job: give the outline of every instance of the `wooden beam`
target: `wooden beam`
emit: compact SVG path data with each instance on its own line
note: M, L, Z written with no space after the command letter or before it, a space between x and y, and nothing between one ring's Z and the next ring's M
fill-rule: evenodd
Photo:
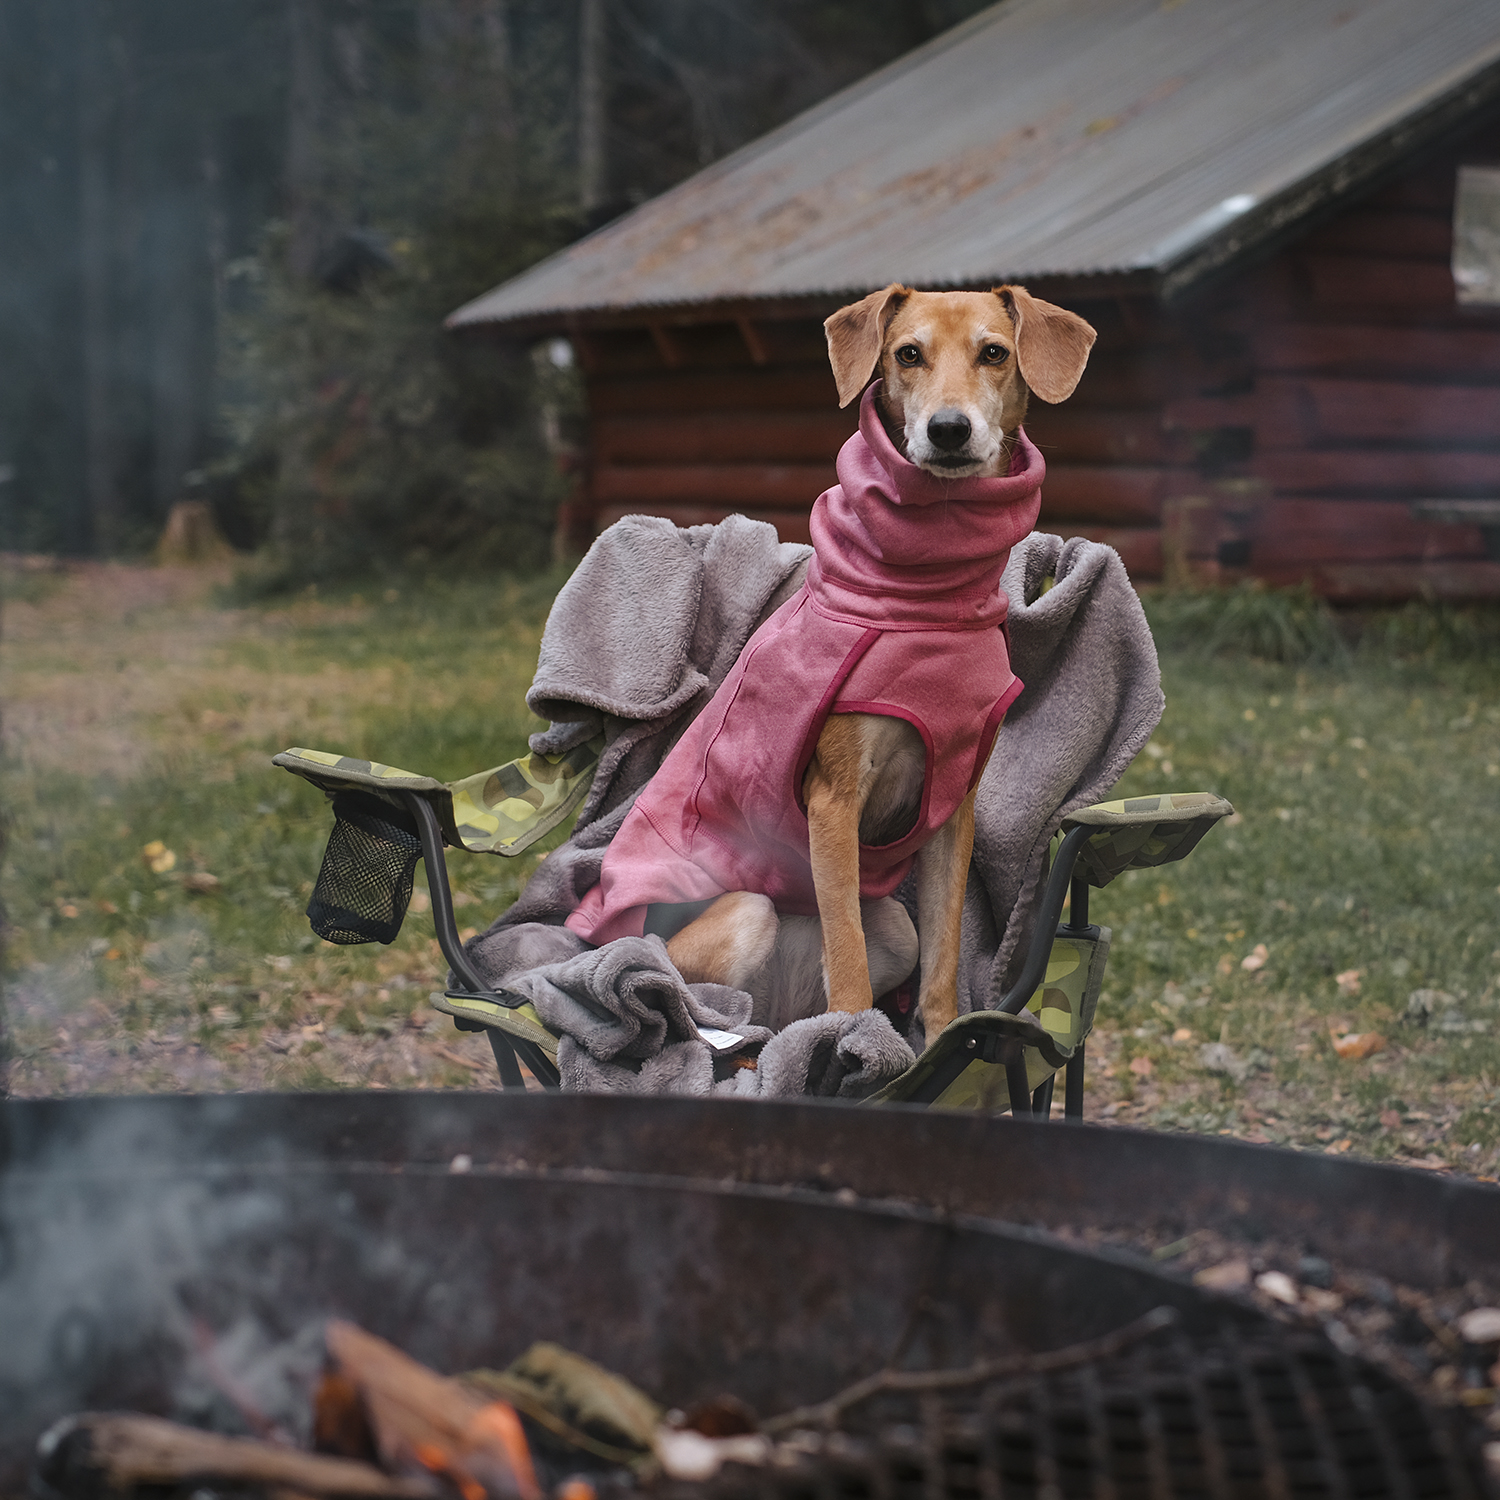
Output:
M596 513L594 524L595 535L627 515L648 515L661 517L682 528L698 525L719 523L729 514L738 514L773 525L781 542L810 543L809 518L805 511L773 511L750 508L723 507L706 504L655 504L648 506L611 505L603 507Z
M714 462L832 462L842 445L857 427L857 414L851 407L842 411L832 406L823 410L763 410L711 411L686 414L649 412L596 416L592 430L592 450L597 462L672 464Z
M648 375L603 378L588 381L588 404L593 415L711 411L734 412L748 409L815 410L839 410L832 374L825 360L821 365L735 369L719 371L677 370Z
M746 316L741 316L734 319L754 365L764 365L771 362L771 353L754 320Z
M1328 564L1312 567L1296 565L1254 570L1257 576L1273 586L1289 586L1306 581L1318 594L1336 603L1359 604L1396 604L1417 598L1456 603L1500 600L1500 563L1484 561L1405 562L1374 564Z
M590 478L590 495L596 503L659 504L692 502L734 510L746 504L773 509L795 507L809 511L819 495L838 481L832 464L742 464L595 465Z
M648 325L652 339L663 362L670 369L679 369L688 361L681 342L670 329L660 322L653 322Z

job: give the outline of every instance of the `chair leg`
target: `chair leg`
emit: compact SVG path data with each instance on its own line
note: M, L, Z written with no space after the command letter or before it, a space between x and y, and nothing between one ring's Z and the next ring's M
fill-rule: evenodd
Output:
M551 1060L537 1043L516 1038L510 1038L510 1044L520 1060L545 1090L557 1092L560 1088L560 1075Z
M1032 1113L1043 1120L1050 1119L1051 1106L1055 1076L1054 1074L1035 1090L1032 1096Z
M525 1091L525 1085L515 1053L505 1035L493 1027L486 1027L485 1030L493 1052L504 1091Z
M1066 1067L1065 1078L1065 1117L1069 1119L1082 1119L1084 1111L1085 1043L1080 1043Z
M1024 1049L1018 1042L1010 1041L1005 1044L1004 1059L1012 1117L1030 1116L1032 1112L1032 1100L1028 1084Z

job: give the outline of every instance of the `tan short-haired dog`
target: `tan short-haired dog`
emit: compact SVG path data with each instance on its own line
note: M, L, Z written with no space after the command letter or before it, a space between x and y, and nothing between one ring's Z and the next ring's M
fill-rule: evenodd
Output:
M955 481L1008 477L1030 393L1055 403L1071 395L1083 372L1096 333L1084 320L1013 285L977 292L921 293L894 284L836 312L824 325L840 403L847 407L879 372L878 416L885 432L870 434L899 468L902 462ZM860 1011L873 1004L861 899L861 847L896 846L924 809L930 736L904 717L834 708L826 714L801 781L812 880L821 927L824 981L829 1010ZM961 914L974 832L974 790L999 722L994 719L965 796L915 853L921 972L918 1010L928 1042L956 1016ZM747 987L775 949L780 919L768 894L731 888L667 941L668 954L686 979ZM995 593L1004 546L989 558L986 588L999 616ZM973 485L953 488L954 497L990 493Z

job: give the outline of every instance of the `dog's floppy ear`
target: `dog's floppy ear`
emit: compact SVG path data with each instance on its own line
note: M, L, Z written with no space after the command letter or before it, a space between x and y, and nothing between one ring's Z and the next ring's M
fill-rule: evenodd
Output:
M1080 316L1032 296L1022 286L1004 286L993 289L1011 317L1015 329L1018 367L1030 390L1049 403L1061 402L1073 393L1084 371L1091 348L1097 336L1095 329Z
M840 407L845 407L861 393L878 364L885 332L891 320L911 291L901 284L893 283L841 309L826 320L824 324Z

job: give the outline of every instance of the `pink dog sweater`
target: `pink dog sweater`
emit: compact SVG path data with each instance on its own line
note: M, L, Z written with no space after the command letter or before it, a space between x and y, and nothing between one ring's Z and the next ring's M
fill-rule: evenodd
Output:
M595 944L642 932L649 904L701 901L729 891L763 892L783 914L817 914L802 782L829 713L889 714L911 721L926 744L926 769L920 813L912 830L893 844L860 847L860 893L865 900L890 895L910 869L917 852L952 815L983 772L1004 713L1023 687L1010 668L1004 625L1009 601L998 584L1010 550L1037 523L1044 463L1036 448L1019 432L1008 477L943 480L908 462L893 445L874 407L878 382L863 395L859 428L837 456L838 484L817 498L810 520L814 551L804 587L756 631L722 685L641 793L606 852L600 881L567 919L567 927Z

